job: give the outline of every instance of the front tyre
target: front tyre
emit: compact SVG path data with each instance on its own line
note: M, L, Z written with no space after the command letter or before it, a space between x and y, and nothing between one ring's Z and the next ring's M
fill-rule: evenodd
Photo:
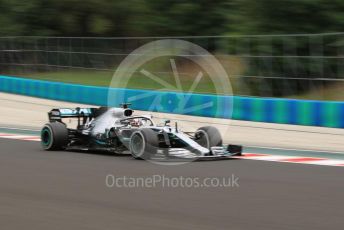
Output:
M52 122L45 125L44 126L41 131L41 144L44 150L52 151L53 150L61 150L65 148L67 146L68 142L68 130L66 126L62 123L58 122Z
M198 129L195 134L195 141L200 145L203 147L208 149L211 150L211 147L218 146L222 146L222 138L220 133L218 129L212 126L206 126Z
M136 159L142 159L146 160L151 158L152 155L156 153L158 146L158 137L156 133L152 130L147 128L148 129L141 129L133 133L130 138L129 149L132 156Z

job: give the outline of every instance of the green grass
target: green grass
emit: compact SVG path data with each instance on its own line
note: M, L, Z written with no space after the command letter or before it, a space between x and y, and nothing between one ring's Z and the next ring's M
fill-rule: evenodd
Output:
M113 76L113 72L99 71L78 71L43 72L32 74L28 74L20 77L42 80L71 83L75 84L99 86L109 87ZM309 91L299 95L286 96L286 98L317 100L323 100L344 101L344 83L337 83L318 89ZM126 85L125 83L122 87L136 89L144 89L161 90L163 86L139 73L135 73L130 79ZM200 82L198 86L193 93L217 94L213 82L206 75ZM180 76L184 93L188 91L194 81L194 77ZM157 77L175 86L176 85L175 80L172 74L161 74ZM241 92L240 86L234 81L237 79L230 79L235 93ZM168 88L164 90L176 91L174 88Z
M344 101L344 82L340 82L340 83L331 84L324 87L321 87L317 89L314 89L299 95L293 95L288 97L288 98L301 99L320 100L339 101Z
M113 76L113 72L99 71L60 71L58 72L44 72L32 74L28 74L20 77L35 79L69 83L85 85L102 86L109 87ZM127 83L123 83L122 87L136 89L145 89L160 90L165 87L155 81L148 78L140 73L135 73L129 78ZM208 93L212 94L216 93L214 85L208 76L204 76L199 83L193 92L200 93ZM181 83L182 87L182 91L187 92L190 88L194 80L194 77L184 76L180 76ZM177 86L175 80L172 74L159 74L158 78L165 81L173 86ZM163 90L174 91L179 91L174 88L168 87Z
M17 76L34 79L61 82L86 85L109 87L115 71L97 71L91 70L71 69L61 70L40 72L25 74L17 74ZM141 67L152 73L158 78L174 86L165 88L157 82L145 76L139 72L135 72L132 76L128 76L128 79L121 83L120 87L126 88L139 89L165 90L172 91L180 91L175 88L177 84L172 72L170 60L175 58L166 56L150 60ZM180 79L183 92L188 92L192 85L197 75L202 70L203 69L191 60L180 58L175 59L177 70L180 74ZM194 93L215 94L220 93L217 92L213 82L210 77L206 75L206 71L202 71L204 74L197 87L193 91ZM219 56L218 59L224 67L231 67L230 69L226 69L227 73L238 74L242 71L243 67L239 60L231 58ZM236 86L236 79L231 80L232 85ZM114 88L119 86L110 86ZM239 87L236 88L240 91Z
M44 80L69 83L87 85L102 86L109 86L110 82L111 82L112 74L111 72L101 71L59 71L57 72L44 72L24 75L23 77L40 80Z

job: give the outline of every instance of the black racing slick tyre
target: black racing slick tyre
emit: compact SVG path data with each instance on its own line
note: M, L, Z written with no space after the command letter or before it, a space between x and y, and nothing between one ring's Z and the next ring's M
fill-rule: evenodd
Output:
M157 133L152 130L148 128L144 129L141 129L133 133L130 138L129 149L131 154L135 159L146 160L150 159L152 155L156 153L158 148L158 137Z
M206 126L198 129L195 134L195 141L200 145L210 150L211 148L212 147L217 146L221 146L222 144L222 138L220 133L218 129L212 126Z
M61 150L65 148L67 146L68 142L68 130L66 126L62 123L58 122L52 122L45 125L44 126L41 131L41 143L44 150L50 150L48 151L57 150Z

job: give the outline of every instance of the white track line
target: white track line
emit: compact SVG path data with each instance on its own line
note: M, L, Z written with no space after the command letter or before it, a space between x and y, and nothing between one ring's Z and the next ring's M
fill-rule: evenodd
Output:
M234 157L239 159L256 160L264 161L281 162L285 163L304 164L316 165L329 166L344 166L344 160L339 160L324 158L313 157L297 156L287 156L277 155L261 154L247 153L243 153L243 156L236 157Z
M40 141L40 137L39 136L27 135L7 134L9 133L0 133L0 138L11 139L21 140L34 141Z
M263 154L247 153L243 153L243 156L233 157L238 159L257 160L263 161L280 162L287 163L315 165L330 166L344 166L344 160L339 160L324 158L313 157L299 156L289 156L277 155ZM26 135L21 135L4 133L0 133L0 138L11 139L30 141L40 141L40 137L38 136Z

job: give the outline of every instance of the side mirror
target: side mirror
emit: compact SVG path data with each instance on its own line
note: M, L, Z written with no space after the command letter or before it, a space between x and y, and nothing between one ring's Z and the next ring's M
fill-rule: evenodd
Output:
M168 126L166 125L170 124L171 121L168 119L164 121L164 126Z
M121 103L120 106L121 108L125 109L130 108L128 107L132 104L130 103Z

